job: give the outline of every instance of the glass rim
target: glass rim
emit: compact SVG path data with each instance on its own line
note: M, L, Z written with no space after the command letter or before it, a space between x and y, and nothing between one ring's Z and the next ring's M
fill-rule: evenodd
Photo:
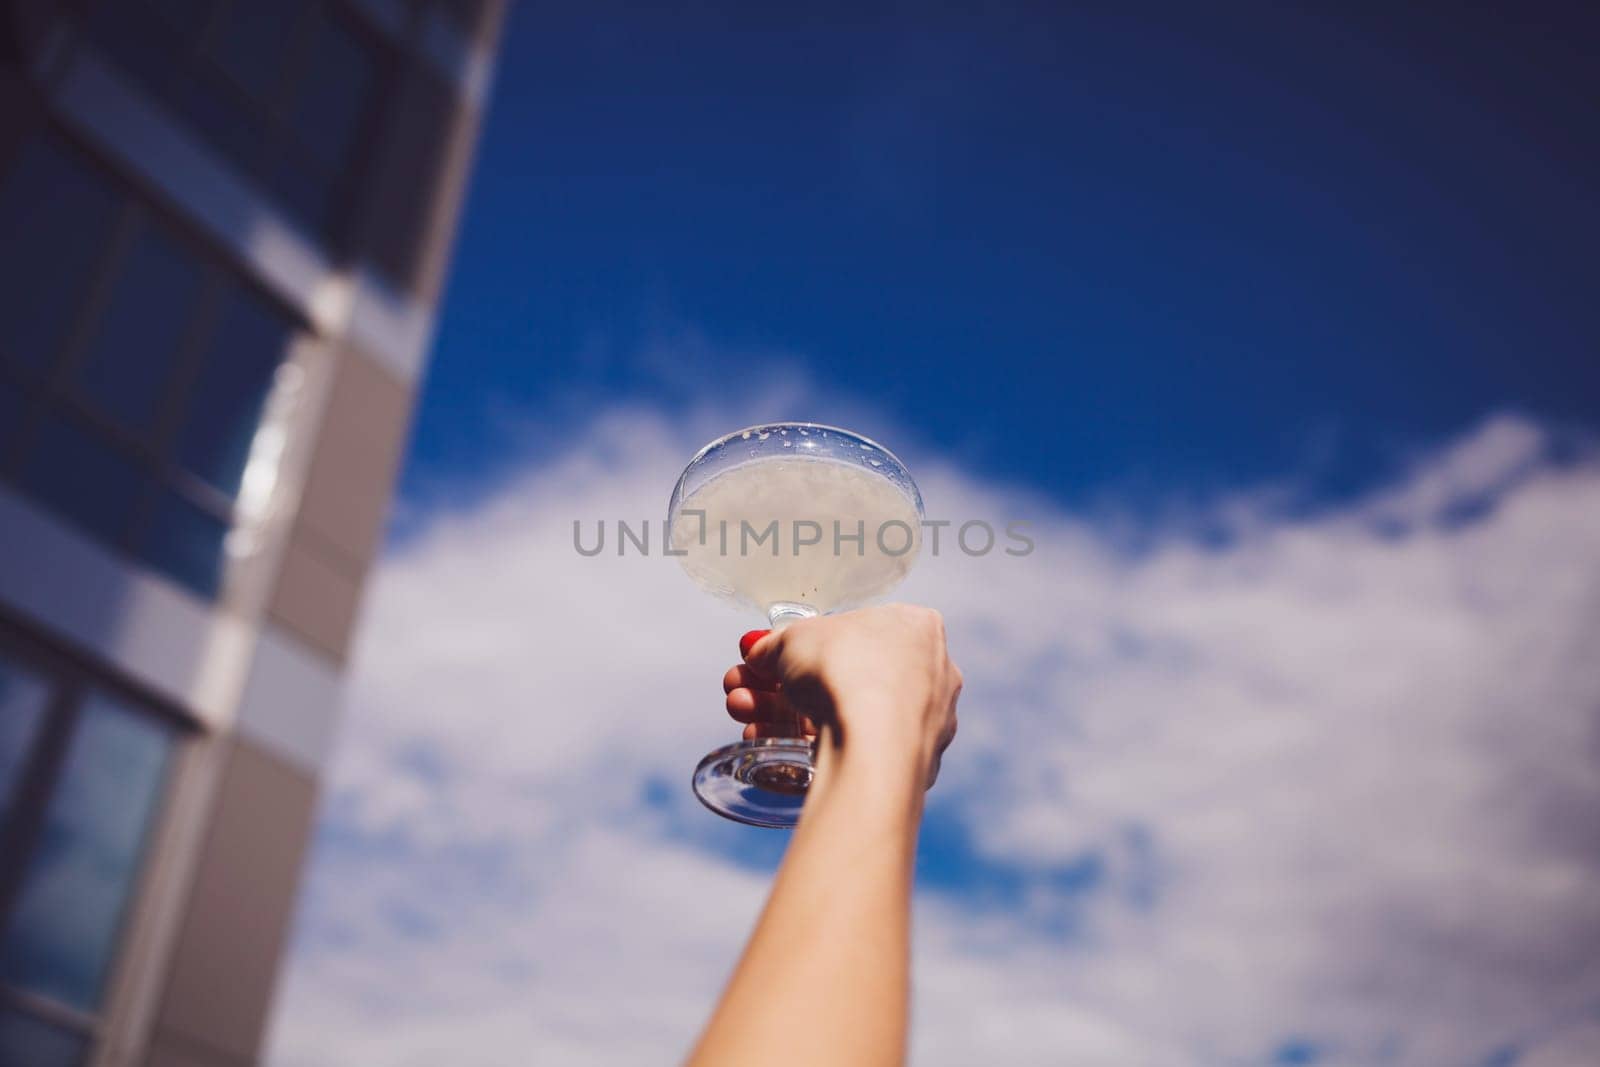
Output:
M867 445L883 454L903 472L911 488L910 500L920 516L925 512L920 490L906 463L890 449L862 433L832 424L797 420L782 420L758 423L728 432L710 441L697 450L686 464L675 485L668 507L668 519L671 520L682 497L682 491L690 473L697 464L715 449L743 436L764 430L793 428L822 430L844 435Z
M909 468L897 455L877 441L857 431L827 423L793 420L783 420L758 423L732 431L712 440L700 448L685 465L690 468L713 449L743 435L770 428L794 428L817 429L843 434L868 444L884 453L909 474Z

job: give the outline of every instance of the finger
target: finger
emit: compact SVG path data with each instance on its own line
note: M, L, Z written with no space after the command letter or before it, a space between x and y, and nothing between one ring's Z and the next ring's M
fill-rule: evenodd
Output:
M739 642L740 653L742 658L748 657L751 649L759 640L771 632L770 629L750 630L742 635Z
M787 716L779 694L774 692L741 688L736 688L728 693L725 703L729 715L737 721L746 723L761 722L780 722Z
M724 692L730 693L737 689L742 688L765 691L775 691L777 687L776 683L759 674L745 664L738 664L728 670L723 679Z
M927 788L931 789L938 777L942 763L942 759L946 751L953 742L958 732L958 718L954 712L952 703L952 713L941 731L936 743L936 749L927 782Z
M746 663L761 675L772 678L779 678L781 673L777 668L784 640L783 631L749 631L741 641L741 654Z

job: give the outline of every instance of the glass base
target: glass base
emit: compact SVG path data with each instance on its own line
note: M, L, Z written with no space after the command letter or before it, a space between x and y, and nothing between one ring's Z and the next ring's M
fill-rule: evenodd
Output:
M791 828L796 824L814 773L812 742L799 738L766 738L737 742L714 751L701 760L693 775L693 792L708 809L727 818L750 825L774 828Z

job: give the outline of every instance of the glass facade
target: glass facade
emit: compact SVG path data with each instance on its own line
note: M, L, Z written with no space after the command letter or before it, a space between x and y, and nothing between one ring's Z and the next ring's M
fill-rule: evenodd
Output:
M52 1024L22 1010L0 1006L0 1064L33 1067L74 1067L82 1062L88 1049L87 1037L67 1027Z
M33 748L39 736L46 712L49 689L45 680L22 666L0 658L0 827L8 820L17 801L27 763L27 755Z
M229 500L237 496L254 434L284 352L287 334L283 317L263 300L236 288L225 295L216 324L202 349L194 392L196 400L187 406L180 423L174 456L179 465Z
M205 598L216 594L223 571L225 540L254 434L295 330L294 321L178 227L57 136L44 134L22 144L0 181L0 282L23 298L5 301L0 318L0 414L8 414L0 444L0 475L106 546L133 556Z
M0 1063L76 1063L93 1025L125 913L142 868L147 841L163 796L168 764L181 732L169 717L107 688L100 680L65 661L31 655L8 644L0 648L0 793L4 799L0 857Z
M56 413L49 415L34 433L21 473L20 484L34 499L104 542L114 546L122 542L134 516L143 477L138 465L80 419Z
M82 702L28 861L23 872L0 951L0 981L85 1011L96 1005L119 921L139 864L146 829L159 798L171 733L165 725L96 692Z
M164 384L172 379L190 309L197 303L202 279L201 265L158 227L145 227L118 270L85 352L72 369L72 389L90 407L136 437L150 434L156 426Z
M359 178L360 145L368 135L389 63L384 44L329 0L100 0L91 11L88 35L102 54L238 172L312 232L337 244Z
M75 165L46 143L31 144L12 165L0 187L0 289L8 298L0 302L0 349L17 365L37 373L64 339L93 271L104 250L118 206L114 192L92 172Z

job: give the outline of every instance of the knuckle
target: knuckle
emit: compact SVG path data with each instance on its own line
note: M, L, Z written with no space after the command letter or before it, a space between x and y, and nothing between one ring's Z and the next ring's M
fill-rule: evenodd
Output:
M911 622L924 637L929 638L942 644L945 630L943 617L937 610L924 607L911 608Z

